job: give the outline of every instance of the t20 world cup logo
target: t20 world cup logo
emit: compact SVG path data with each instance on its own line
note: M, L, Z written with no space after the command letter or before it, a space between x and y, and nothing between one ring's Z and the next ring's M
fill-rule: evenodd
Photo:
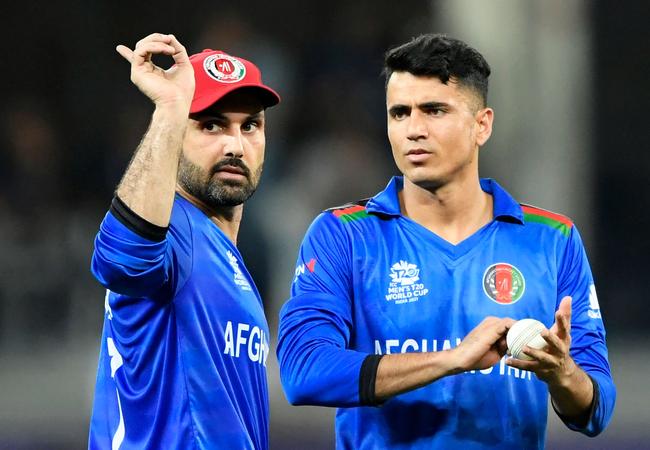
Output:
M415 264L411 264L406 261L402 260L392 266L390 276L393 283L398 283L403 286L409 285L413 284L419 280L419 268Z

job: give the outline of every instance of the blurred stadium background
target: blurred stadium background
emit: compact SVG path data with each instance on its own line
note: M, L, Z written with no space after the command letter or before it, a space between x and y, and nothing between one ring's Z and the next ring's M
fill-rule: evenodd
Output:
M650 157L647 119L650 71L650 9L646 1L533 0L353 1L304 2L295 0L268 2L135 2L96 0L85 2L64 0L56 2L10 2L2 6L0 34L4 47L1 73L0 145L0 449L70 449L85 448L101 330L104 293L88 271L94 233L109 204L113 190L148 122L151 106L129 81L128 68L113 49L118 42L132 45L149 31L174 32L192 52L215 47L252 59L264 70L266 81L283 95L282 106L269 112L266 168L262 186L247 207L239 243L264 297L272 331L277 329L277 312L287 296L299 242L308 224L321 209L377 193L395 171L385 136L383 80L379 76L384 50L422 32L442 31L465 40L485 54L493 69L489 102L496 110L495 133L482 152L482 175L495 177L521 200L567 214L576 220L586 242L607 327L613 373L619 389L617 410L610 428L595 441L569 432L550 415L548 448L647 449L650 438L650 390L646 384L650 370L650 331L647 311L650 244ZM276 361L269 359L273 449L329 449L333 442L332 409L288 406L279 386Z

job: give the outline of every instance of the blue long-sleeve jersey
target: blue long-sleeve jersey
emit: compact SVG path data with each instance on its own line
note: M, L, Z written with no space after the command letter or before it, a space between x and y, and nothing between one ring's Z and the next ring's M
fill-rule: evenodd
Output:
M90 449L264 449L268 448L268 396L266 376L266 362L269 351L269 332L260 297L236 247L208 217L188 201L176 195L169 228L156 236L156 227L141 220L116 198L96 237L91 271L108 290L105 302L105 315L89 441Z
M400 213L398 194L404 184L398 176L380 194L368 200L326 211L315 220L305 236L300 252L290 298L281 310L278 350L282 384L291 403L336 406L336 440L338 449L418 448L544 448L547 414L548 388L531 373L506 366L503 360L492 368L442 378L424 387L389 399L381 407L365 406L373 401L374 378L380 354L437 351L454 347L487 316L538 319L550 328L561 298L572 295L571 356L594 381L594 401L587 423L573 423L563 418L568 427L591 436L601 432L612 417L616 393L608 363L604 329L590 267L577 229L567 217L518 203L493 180L481 180L482 189L493 196L494 219L458 245L452 245Z

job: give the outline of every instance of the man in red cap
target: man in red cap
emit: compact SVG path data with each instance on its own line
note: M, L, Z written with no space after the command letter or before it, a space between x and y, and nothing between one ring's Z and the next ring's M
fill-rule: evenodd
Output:
M89 441L89 448L135 449L156 448L217 448L264 449L268 447L268 398L265 366L269 350L269 333L260 296L235 244L245 201L253 194L261 177L265 144L265 109L280 102L278 94L263 84L259 69L249 61L218 51L206 50L190 57L174 35L152 34L138 42L133 50L121 45L116 49L131 65L131 80L156 106L150 124L119 185L95 241L91 272L107 288L104 324ZM152 55L171 55L175 64L165 71L152 62Z

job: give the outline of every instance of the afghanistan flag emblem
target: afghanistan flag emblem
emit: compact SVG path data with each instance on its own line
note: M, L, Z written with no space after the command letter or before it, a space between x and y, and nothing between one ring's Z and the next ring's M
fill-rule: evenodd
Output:
M483 287L484 291L489 298L499 304L512 304L516 302L523 296L525 289L525 280L520 270L508 263L499 263L489 266L486 270L483 277Z

